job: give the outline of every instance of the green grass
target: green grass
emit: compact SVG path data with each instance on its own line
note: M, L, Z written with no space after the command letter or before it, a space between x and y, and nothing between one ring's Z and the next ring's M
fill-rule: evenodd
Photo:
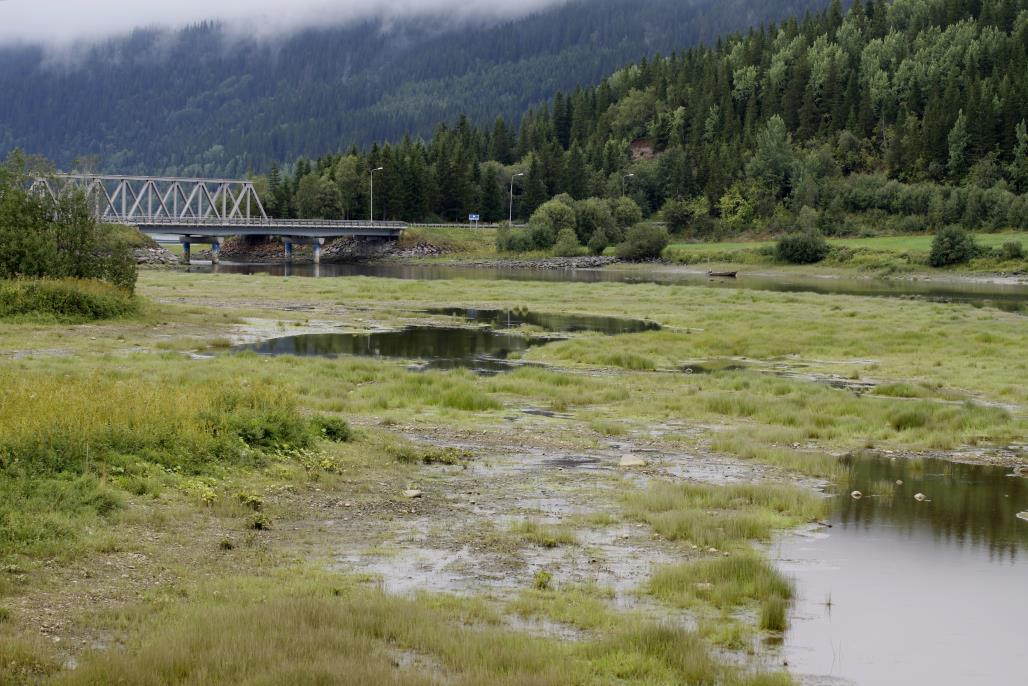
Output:
M585 631L612 630L626 619L621 614L613 610L609 604L613 593L606 589L588 586L571 586L555 589L526 589L508 605L508 609L523 617L544 619Z
M406 230L400 241L400 248L412 247L421 243L428 243L444 250L447 257L496 257L496 228L487 228L455 227L412 227Z
M721 551L733 550L748 546L754 540L767 541L774 531L787 528L824 516L827 510L827 502L808 489L784 484L734 484L722 486L689 483L676 485L658 483L643 491L626 495L626 506L630 515L649 524L658 533L667 539L684 541L703 548L713 547Z
M128 317L140 314L140 303L131 292L98 280L57 279L51 280L28 280L0 281L0 320L32 321L66 323L76 323Z
M834 250L823 264L832 267L895 270L928 269L927 258L934 234L919 235L881 236L862 238L829 238L828 243ZM665 259L689 264L708 263L728 263L742 265L774 265L775 261L771 250L776 243L768 240L704 242L695 243L681 242L670 244L663 253ZM975 240L982 248L997 248L1008 242L1018 242L1028 248L1028 236L1023 232L974 233ZM1006 263L990 256L972 261L965 269L989 271L1000 268Z
M478 610L474 602L428 596L411 599L389 596L328 574L265 578L232 578L153 617L142 615L138 622L145 627L144 638L122 650L101 650L83 656L77 670L61 674L53 683L66 685L103 683L164 684L251 683L300 684L337 682L343 674L347 683L377 684L518 684L559 685L592 683L750 685L791 683L784 674L754 674L720 664L697 635L680 629L632 621L612 630L609 637L569 644L505 629Z
M116 511L125 493L157 494L163 486L187 475L221 474L230 469L246 469L266 464L268 452L303 450L312 446L324 423L315 426L299 410L294 397L266 384L243 381L204 384L168 380L164 383L120 378L117 373L75 375L19 372L0 367L0 426L0 528L0 559L21 554L35 556L72 553L78 533Z
M509 533L522 542L548 548L555 548L561 546L577 544L577 538L572 530L565 526L545 524L533 519L528 519L513 523L509 529Z
M730 610L752 603L759 603L770 598L791 599L793 592L792 585L766 560L754 552L738 552L728 556L669 566L658 569L647 583L648 592L666 602L683 607L694 607L700 604L708 604L720 610Z

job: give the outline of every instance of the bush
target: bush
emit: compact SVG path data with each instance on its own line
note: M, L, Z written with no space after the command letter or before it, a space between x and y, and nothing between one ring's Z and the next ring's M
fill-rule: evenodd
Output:
M1018 241L1006 241L998 250L999 255L1002 259L1011 260L1017 260L1024 259L1025 254L1023 245Z
M338 417L323 415L315 416L311 421L312 427L319 435L332 442L347 442L351 440L353 436L353 430L346 421Z
M669 235L667 229L659 225L641 223L634 226L628 230L625 241L618 246L617 252L619 258L631 260L642 260L659 258L662 252L669 242Z
M829 247L824 237L820 232L814 230L785 235L776 243L775 255L778 260L794 264L811 264L819 262L829 254Z
M638 204L630 198L626 197L621 197L611 202L611 209L612 215L617 226L622 229L626 229L637 224L642 221L643 217L642 211Z
M693 217L689 205L685 201L674 199L669 199L664 204L661 211L662 216L670 232L674 234L679 234L683 233Z
M138 302L130 291L101 281L89 280L65 279L61 280L19 280L0 283L0 318L27 317L71 323L109 319L133 315L138 312Z
M609 204L604 200L597 198L589 198L575 203L574 207L576 222L575 230L580 243L588 244L598 232L603 232L608 237L616 233L616 225Z
M561 257L572 257L580 255L583 251L583 249L574 230L570 228L563 228L560 232L554 245L554 255Z
M564 199L558 196L540 206L532 215L529 221L529 231L533 246L538 249L544 249L552 247L555 243L558 235L565 229L569 229L574 233L576 222L575 211Z
M506 227L501 227L497 234L497 249L501 252L527 252L534 248L532 237L527 229L510 229Z
M100 279L130 290L134 287L137 274L131 241L124 240L125 231L99 225L93 216L89 201L81 191L61 193L56 200L26 191L33 178L22 158L16 153L0 166L0 244L4 248L0 253L0 279L23 278L59 278Z
M971 235L961 228L956 226L949 226L939 231L933 240L929 260L930 266L937 267L966 263L977 255L979 250Z

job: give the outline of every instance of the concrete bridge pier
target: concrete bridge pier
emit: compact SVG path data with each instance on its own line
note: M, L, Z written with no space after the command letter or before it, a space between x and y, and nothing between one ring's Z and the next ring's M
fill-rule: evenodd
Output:
M220 253L221 245L225 239L217 236L198 236L182 235L179 239L183 247L183 255L182 262L187 265L190 264L191 250L191 243L209 244L211 248L211 258L212 264L218 264L220 261Z
M314 264L320 264L322 248L326 238L318 237L286 236L281 236L285 246L285 253L287 261L291 261L292 257L292 248L293 244L302 245L312 245Z

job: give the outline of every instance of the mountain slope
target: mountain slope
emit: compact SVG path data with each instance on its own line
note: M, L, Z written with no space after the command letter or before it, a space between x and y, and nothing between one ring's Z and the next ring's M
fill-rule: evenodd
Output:
M401 136L406 132L429 135L434 125L465 112L475 123L490 123L498 114L511 120L557 91L595 83L617 68L646 56L715 41L720 34L824 5L826 0L578 0L498 25L455 23L446 17L413 17L393 23L374 19L353 25L310 30L269 42L243 38L216 24L204 24L172 33L148 29L98 45L75 57L56 61L41 47L0 47L0 151L16 147L48 156L65 168L78 156L97 155L104 169L126 172L239 175L248 170L267 170L268 163Z
M360 155L338 154L299 164L290 178L268 178L269 204L276 213L303 216L367 216L368 170L385 167L375 178L375 209L379 216L416 220L431 216L457 220L479 211L486 221L505 218L512 175L525 172L513 211L524 220L549 197L564 193L575 199L629 195L647 215L658 211L698 235L732 235L747 231L774 233L800 225L829 233L908 232L955 224L974 229L1028 228L1028 0L867 0L844 12L839 1L815 16L724 39L717 48L700 48L622 68L595 88L577 89L523 115L516 137L501 127L440 127L429 142L407 141L375 147Z

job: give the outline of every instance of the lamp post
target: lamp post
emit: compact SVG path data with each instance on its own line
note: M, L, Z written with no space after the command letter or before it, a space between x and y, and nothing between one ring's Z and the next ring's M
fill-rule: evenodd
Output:
M519 173L512 175L510 191L509 212L509 217L508 224L512 226L512 211L513 197L514 179L521 176L524 176L524 173Z
M379 168L372 169L370 175L370 192L369 215L369 222L374 220L373 204L374 196L374 174L376 171L380 171L384 169L384 167L377 167Z
M636 175L634 173L630 173L628 174L623 176L622 179L622 196L626 195L625 194L625 183L628 178L632 178Z

